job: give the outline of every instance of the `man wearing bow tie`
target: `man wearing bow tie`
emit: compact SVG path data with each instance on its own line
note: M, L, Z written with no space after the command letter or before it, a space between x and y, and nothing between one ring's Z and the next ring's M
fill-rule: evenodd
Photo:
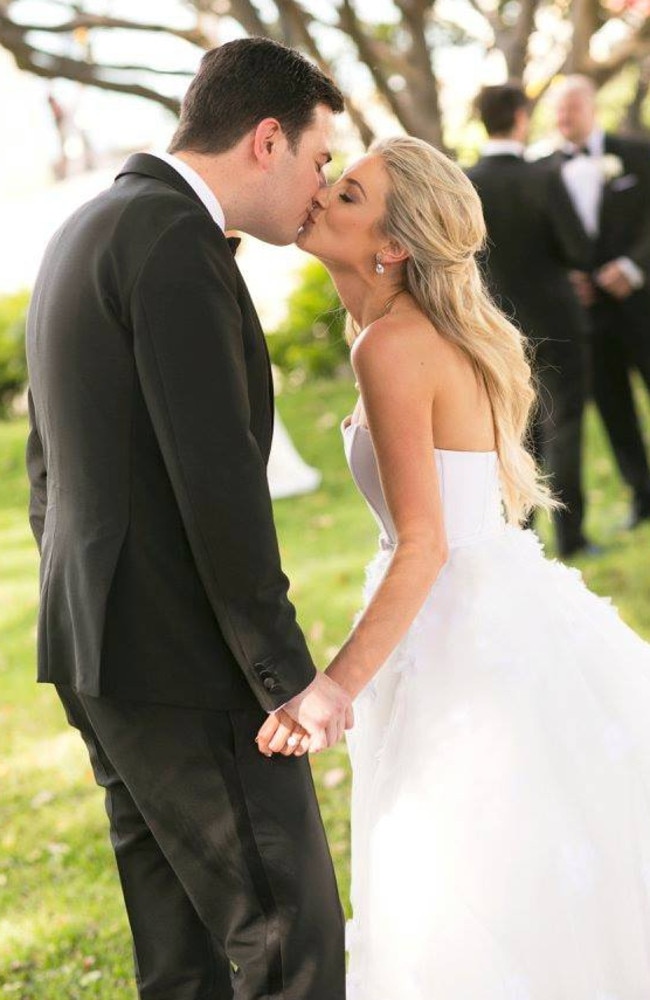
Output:
M574 280L591 317L591 351L594 397L606 428L621 473L633 492L630 526L650 518L650 468L631 389L630 372L636 369L650 388L650 144L641 140L610 135L597 126L594 84L586 77L571 76L558 88L555 104L558 130L564 142L553 156L576 213L591 242L591 263L589 271L576 274Z
M334 742L353 721L349 699L338 685L316 671L287 596L288 582L281 569L266 472L272 437L273 395L265 337L224 233L226 225L280 246L293 242L324 179L334 115L344 109L340 92L320 71L291 49L260 38L230 42L206 54L189 89L169 154L130 156L111 188L78 210L55 235L46 252L32 299L27 331L31 429L28 450L31 522L42 556L38 650L39 680L55 684L71 724L81 730L98 783L104 786L115 854L133 937L139 997L149 1000L345 1000L342 912L307 759L295 753L306 733L314 750ZM269 759L257 750L254 739L268 712L281 710L288 743Z
M581 432L584 394L584 315L568 277L569 268L584 266L588 245L580 226L573 220L568 199L555 172L527 161L524 155L530 120L529 102L521 86L513 83L482 88L476 104L489 138L476 165L467 172L481 197L488 236L488 247L484 262L485 277L498 303L515 320L533 346L536 377L540 387L540 405L531 429L531 446L537 460L543 460L553 488L565 506L553 514L558 553L565 558L592 550L583 532L583 500L581 480Z

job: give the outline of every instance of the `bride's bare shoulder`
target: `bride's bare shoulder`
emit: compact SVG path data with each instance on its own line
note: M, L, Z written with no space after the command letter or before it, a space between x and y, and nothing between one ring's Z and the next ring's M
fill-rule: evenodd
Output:
M354 370L358 373L360 369L381 373L394 371L397 364L402 371L412 369L414 373L418 372L430 379L433 373L444 361L446 343L429 319L417 310L410 310L403 313L390 314L374 321L363 330L355 340L351 350L351 360Z

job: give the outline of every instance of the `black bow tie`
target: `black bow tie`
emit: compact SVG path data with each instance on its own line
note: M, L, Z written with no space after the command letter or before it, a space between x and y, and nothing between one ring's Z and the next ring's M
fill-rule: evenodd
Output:
M237 237L226 237L229 246L234 257L241 242L241 238Z

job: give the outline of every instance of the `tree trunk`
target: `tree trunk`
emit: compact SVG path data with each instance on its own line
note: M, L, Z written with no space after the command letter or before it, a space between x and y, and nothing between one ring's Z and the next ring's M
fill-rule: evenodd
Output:
M643 105L648 95L650 84L650 57L646 57L640 64L638 78L634 96L627 110L621 127L626 133L639 136L647 139L649 130L642 119Z
M504 48L504 53L508 70L508 74L511 79L522 80L527 63L529 40L535 26L535 16L540 0L522 0L520 12L509 38Z
M566 73L584 73L590 62L590 43L592 37L599 27L599 19L598 0L573 0L570 6L573 31L572 46L565 65Z

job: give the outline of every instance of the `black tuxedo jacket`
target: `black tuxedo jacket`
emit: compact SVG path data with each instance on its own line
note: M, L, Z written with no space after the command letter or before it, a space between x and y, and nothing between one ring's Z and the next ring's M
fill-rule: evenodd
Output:
M38 680L68 685L81 693L221 709L249 705L253 693L267 710L277 707L310 683L316 672L287 596L288 582L281 569L266 472L273 430L273 395L268 356L261 327L227 241L195 193L173 168L154 156L132 155L111 188L78 210L56 234L45 253L28 317L27 344L31 391L28 466L31 485L30 521L42 554L38 657Z
M644 140L605 134L604 153L620 157L624 169L621 175L610 180L604 184L600 210L598 235L592 242L589 269L595 269L612 260L622 256L629 257L650 278L650 143ZM562 154L558 152L547 159L558 171L564 161Z
M569 267L585 267L589 252L589 241L572 208L568 195L555 170L529 162L513 154L483 157L468 173L481 198L488 236L488 245L483 261L485 276L492 295L503 310L515 319L522 331L533 339L564 339L583 330L584 318L568 278Z

